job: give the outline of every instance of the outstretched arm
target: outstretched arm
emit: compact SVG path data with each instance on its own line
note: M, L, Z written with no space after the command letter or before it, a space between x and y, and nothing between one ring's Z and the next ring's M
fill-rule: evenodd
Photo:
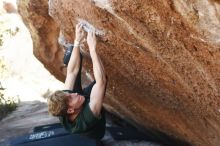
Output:
M65 83L65 90L72 90L75 82L76 81L76 77L78 73L80 66L80 50L79 46L80 42L83 37L83 33L82 24L81 25L80 23L76 25L75 35L76 35L75 37L74 46L69 62L67 68L67 73Z
M96 51L96 38L95 33L93 30L92 32L88 32L87 41L89 48L91 59L92 59L94 76L96 81L96 84L93 86L90 97L90 103L89 103L91 110L92 111L94 115L98 117L100 113L102 106L104 96L106 85L106 77L104 67Z

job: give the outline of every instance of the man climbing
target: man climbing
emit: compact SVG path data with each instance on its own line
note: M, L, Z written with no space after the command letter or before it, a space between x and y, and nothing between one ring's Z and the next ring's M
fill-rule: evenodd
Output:
M106 77L103 65L96 51L96 41L95 30L88 32L87 37L87 42L89 50L93 65L93 69L95 80L90 85L83 89L82 90L81 81L82 60L83 56L80 52L80 44L82 40L84 35L83 25L84 24L80 23L76 25L74 45L71 54L71 56L67 62L67 73L66 77L64 90L55 91L48 99L48 112L54 116L58 116L61 123L67 131L77 134L84 135L91 138L100 139L104 136L105 130L105 117L102 105L105 93L106 85Z

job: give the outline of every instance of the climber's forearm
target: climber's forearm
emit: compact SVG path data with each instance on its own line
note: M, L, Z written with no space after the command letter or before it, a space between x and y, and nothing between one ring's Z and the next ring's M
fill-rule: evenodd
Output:
M69 61L67 68L67 74L77 74L79 70L80 66L80 50L79 45L75 43L76 45L75 44Z
M67 68L67 73L65 83L65 87L63 87L67 90L71 90L75 87L74 86L76 79L78 73L80 68L80 49L79 44L80 46L80 41L82 40L84 33L82 28L82 24L80 23L76 25L76 28L75 33L76 31L75 38L74 47L72 51L71 55Z
M100 58L95 50L96 49L90 49L90 54L92 59L93 67L94 76L96 81L96 83L104 83L104 85L106 81L106 77L104 67Z
M65 87L64 85L65 90L71 90L75 87L74 86L76 79L80 66L80 55L79 46L74 46L69 62L67 68L67 73L65 83Z

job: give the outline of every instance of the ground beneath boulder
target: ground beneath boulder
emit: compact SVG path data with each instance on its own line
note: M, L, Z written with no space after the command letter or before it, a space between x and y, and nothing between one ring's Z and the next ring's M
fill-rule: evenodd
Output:
M37 101L28 101L26 102L21 102L18 107L17 110L5 118L0 122L1 127L0 128L0 145L4 145L8 138L16 137L21 136L25 134L32 133L34 128L34 127L51 124L59 122L57 118L50 116L47 111L47 107L45 102ZM108 130L107 130L105 135L101 142L103 142L105 146L163 146L154 142L153 142L141 140L115 140L112 136ZM108 126L115 126L115 123L112 123L112 120L108 118Z

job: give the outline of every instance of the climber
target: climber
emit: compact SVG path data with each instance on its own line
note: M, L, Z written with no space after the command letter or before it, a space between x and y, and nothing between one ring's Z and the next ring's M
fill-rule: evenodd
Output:
M106 78L105 71L102 63L96 51L96 38L94 30L88 32L87 37L87 42L92 62L95 81L94 81L89 85L86 88L82 89L81 82L81 78L82 62L83 56L80 52L80 45L82 41L84 34L83 25L84 24L80 23L76 25L74 46L71 52L71 56L67 62L67 73L64 88L64 90L60 90L56 91L48 97L47 104L48 102L48 109L49 113L55 116L59 117L59 120L66 130L72 133L77 134L83 135L88 137L96 139L100 139L104 136L105 130L105 117L104 110L102 107L103 100L105 95L106 83L107 83Z

